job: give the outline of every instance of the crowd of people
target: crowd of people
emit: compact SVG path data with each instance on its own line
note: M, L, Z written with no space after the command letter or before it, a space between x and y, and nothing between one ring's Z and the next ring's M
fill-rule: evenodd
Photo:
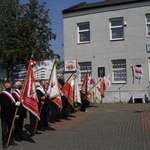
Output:
M14 141L20 142L24 140L23 131L24 120L27 116L28 111L25 109L20 101L20 96L22 88L22 84L19 80L13 85L13 89L11 83L9 82L5 82L4 85L4 89L0 94L1 117L2 138L2 147L3 149L7 149L9 145L17 146L16 145L18 144ZM40 121L33 113L29 112L30 128L30 136L34 136L36 134L42 134L41 130L42 131L51 130L56 130L50 127L50 123L59 122L62 118L67 119L69 114L70 113L74 111L73 107L70 104L67 98L63 95L61 96L62 104L63 107L61 108L55 103L52 101L47 93L47 84L45 80L40 80L39 82L39 86L37 86L36 91L38 99L38 104L40 117ZM86 108L87 108L89 103L85 102L85 97L86 96L81 94L81 99L84 99L84 101L82 101L81 110L86 112ZM63 80L58 80L61 88L64 84Z

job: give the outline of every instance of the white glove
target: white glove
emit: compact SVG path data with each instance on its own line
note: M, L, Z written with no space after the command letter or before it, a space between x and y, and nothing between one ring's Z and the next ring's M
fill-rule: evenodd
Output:
M19 117L19 115L16 115L15 118L18 119Z
M20 106L20 102L18 100L15 104L16 106Z

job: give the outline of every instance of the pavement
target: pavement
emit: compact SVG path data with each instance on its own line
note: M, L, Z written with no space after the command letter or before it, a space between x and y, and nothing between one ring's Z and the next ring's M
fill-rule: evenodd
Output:
M31 138L28 132L29 122L29 118L25 119L24 129L23 127L24 133L26 140L21 142L17 142L18 146L9 146L7 150L150 150L150 103L136 103L132 104L126 103L119 103L115 104L91 104L87 112L78 111L74 113L70 114L68 121L63 119L59 122L49 124L54 130L47 131L43 131L42 134L37 134ZM2 146L0 142L0 150Z

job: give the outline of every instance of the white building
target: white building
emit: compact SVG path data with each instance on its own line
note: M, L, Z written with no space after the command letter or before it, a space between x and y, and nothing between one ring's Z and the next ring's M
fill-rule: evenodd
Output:
M88 68L90 68L91 73L93 77L97 79L103 74L106 76L110 73L111 82L111 86L105 92L105 97L104 102L108 103L119 102L129 102L129 101L134 93L142 93L150 99L150 94L149 90L150 80L150 0L108 0L100 2L90 3L88 4L84 2L71 7L67 9L63 10L64 40L64 59L77 59L79 65L82 72L81 79L81 83ZM133 78L131 66L133 65L137 65L137 67L141 67L143 70L143 75L141 80ZM66 78L70 75L66 72L65 76ZM142 98L142 94L139 94L139 98Z
M45 61L41 61L37 62L34 68L35 78L36 81L38 81L42 79L47 80L49 80L53 65L53 61L51 60L43 60Z

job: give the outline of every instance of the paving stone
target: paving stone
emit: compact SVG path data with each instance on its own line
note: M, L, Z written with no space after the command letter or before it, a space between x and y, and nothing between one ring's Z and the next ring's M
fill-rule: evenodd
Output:
M55 124L51 124L51 127L55 129L55 131L44 131L41 135L37 135L30 137L28 131L27 133L26 128L24 128L24 133L27 139L27 141L18 142L18 146L9 146L8 150L67 150L126 150L150 150L150 143L149 145L150 137L150 103L142 104L143 103L127 104L123 104L91 104L91 108L90 106L87 113L78 111L76 113L72 113L69 118L71 120L61 120L61 122L56 122ZM25 127L30 126L29 125L29 117L25 121ZM0 147L2 147L1 142Z

